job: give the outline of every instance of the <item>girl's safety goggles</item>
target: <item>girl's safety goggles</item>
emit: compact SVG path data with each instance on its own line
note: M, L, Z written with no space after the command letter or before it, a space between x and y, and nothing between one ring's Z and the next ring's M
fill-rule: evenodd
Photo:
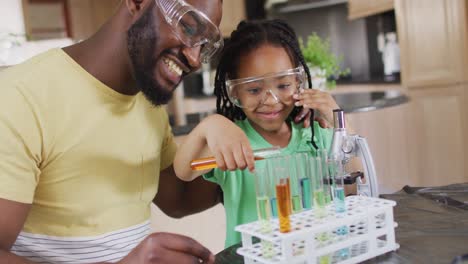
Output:
M211 22L209 18L203 13L184 1L185 0L155 0L156 3L162 11L166 21L171 27L173 31L183 44L189 47L201 47L200 54L200 59L202 63L208 63L213 56L223 47L223 40L219 28Z
M229 99L233 104L241 108L253 109L257 107L261 104L265 104L270 95L274 103L278 103L281 102L287 104L294 102L293 95L303 88L306 80L306 75L302 66L296 68L287 70L280 72L268 74L261 76L236 79L225 81Z

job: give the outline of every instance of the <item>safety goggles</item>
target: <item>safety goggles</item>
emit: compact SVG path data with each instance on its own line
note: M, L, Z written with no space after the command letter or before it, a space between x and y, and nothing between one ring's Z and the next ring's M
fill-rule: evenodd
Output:
M306 79L306 75L302 66L295 68L284 71L261 76L236 79L226 81L226 85L230 101L235 105L241 108L253 109L257 107L261 104L265 104L267 99L271 97L273 103L277 103L281 102L287 104L294 102L293 95L303 88Z
M155 0L156 3L162 11L166 21L171 27L175 34L183 44L189 47L201 47L200 54L200 59L202 63L208 63L213 56L223 47L223 40L219 28L211 22L207 16L189 4L182 0Z

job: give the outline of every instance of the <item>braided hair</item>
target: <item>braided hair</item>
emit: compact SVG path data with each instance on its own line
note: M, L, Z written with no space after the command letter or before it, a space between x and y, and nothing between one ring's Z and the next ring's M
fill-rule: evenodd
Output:
M233 121L246 119L246 117L243 111L229 100L226 84L226 79L236 79L237 71L240 61L240 57L258 48L264 44L268 44L284 48L293 61L296 66L302 65L306 73L308 81L308 87L312 87L311 77L309 69L302 54L295 32L288 24L283 21L278 19L273 20L251 21L243 21L239 23L236 30L232 32L230 38L226 43L219 60L215 78L215 87L214 92L217 98L216 106L217 108L217 113L222 115ZM313 127L314 113L313 110L311 114L312 144L317 150L318 148L314 141L314 129ZM300 109L296 106L289 116L292 117L298 114Z

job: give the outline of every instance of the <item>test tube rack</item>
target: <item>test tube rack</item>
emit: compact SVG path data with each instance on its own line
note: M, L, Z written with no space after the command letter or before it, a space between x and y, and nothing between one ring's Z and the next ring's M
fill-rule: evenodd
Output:
M340 263L345 264L358 263L398 249L400 245L395 242L395 229L397 225L393 217L393 208L397 202L385 199L362 196L348 196L345 200L347 209L345 213L336 213L334 203L327 205L327 215L320 218L314 215L313 209L297 213L290 216L292 230L287 233L280 233L278 219L272 219L268 221L271 227L271 232L265 232L265 222L258 221L237 226L235 230L241 233L242 245L236 252L244 257L245 264L257 263L274 264L285 263L289 264L298 263L310 264L319 263ZM339 231L346 230L345 234Z

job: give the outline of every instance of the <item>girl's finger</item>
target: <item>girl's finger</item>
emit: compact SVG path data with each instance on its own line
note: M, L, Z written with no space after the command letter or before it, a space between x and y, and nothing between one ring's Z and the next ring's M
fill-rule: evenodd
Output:
M310 111L309 109L303 109L305 108L301 109L300 113L297 114L294 120L297 123L303 120L307 115Z
M249 143L247 146L244 144L241 145L245 160L247 163L247 167L249 170L249 171L253 172L255 168L255 162L253 152Z
M236 168L243 170L247 167L247 163L242 146L242 144L240 144L234 149L233 150L233 154L236 165Z
M226 169L231 171L236 169L237 167L233 152L232 147L229 147L224 149L222 155L223 153L224 160L226 165Z
M226 170L226 163L225 163L223 155L221 151L217 149L213 151L214 157L215 157L216 163L219 169L224 170L222 171Z

